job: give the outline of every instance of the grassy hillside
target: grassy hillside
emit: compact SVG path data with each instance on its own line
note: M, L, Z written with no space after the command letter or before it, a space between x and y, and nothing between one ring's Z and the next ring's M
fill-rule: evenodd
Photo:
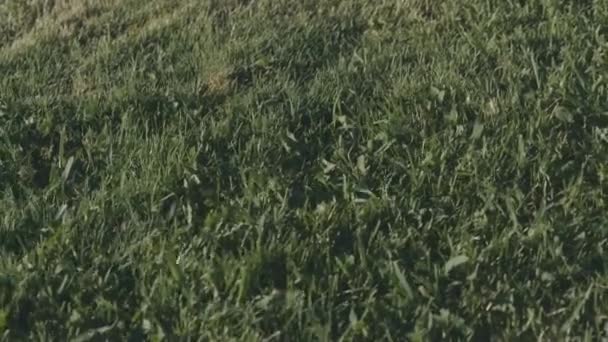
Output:
M132 340L289 341L564 340L573 337L595 342L608 337L608 7L605 0L569 1L283 0L10 0L0 2L0 340Z

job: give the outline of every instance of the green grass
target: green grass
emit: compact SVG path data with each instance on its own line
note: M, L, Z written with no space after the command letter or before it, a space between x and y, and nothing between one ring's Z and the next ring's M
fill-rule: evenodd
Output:
M12 0L0 2L0 340L107 340L316 341L350 340L599 341L608 336L608 1L573 1L277 0L152 0Z

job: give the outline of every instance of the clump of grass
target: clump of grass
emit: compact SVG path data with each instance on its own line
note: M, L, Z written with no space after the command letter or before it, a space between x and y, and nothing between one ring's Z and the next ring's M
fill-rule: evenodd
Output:
M225 95L233 88L234 84L234 80L231 79L229 72L225 71L221 71L210 74L205 84L207 90L215 95Z

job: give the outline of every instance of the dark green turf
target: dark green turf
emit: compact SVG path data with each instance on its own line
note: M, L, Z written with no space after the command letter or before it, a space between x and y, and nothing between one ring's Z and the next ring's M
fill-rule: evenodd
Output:
M603 341L608 335L608 1L589 1L261 0L127 0L10 0L0 2L0 340L117 341L131 340L288 341L470 340L477 341Z

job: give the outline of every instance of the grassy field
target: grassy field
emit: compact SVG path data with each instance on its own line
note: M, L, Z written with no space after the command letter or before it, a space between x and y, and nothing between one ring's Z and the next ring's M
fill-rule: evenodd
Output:
M481 341L606 341L608 334L608 1L366 0L6 0L0 2L0 340L115 341L163 340L254 341L405 341L466 340Z

